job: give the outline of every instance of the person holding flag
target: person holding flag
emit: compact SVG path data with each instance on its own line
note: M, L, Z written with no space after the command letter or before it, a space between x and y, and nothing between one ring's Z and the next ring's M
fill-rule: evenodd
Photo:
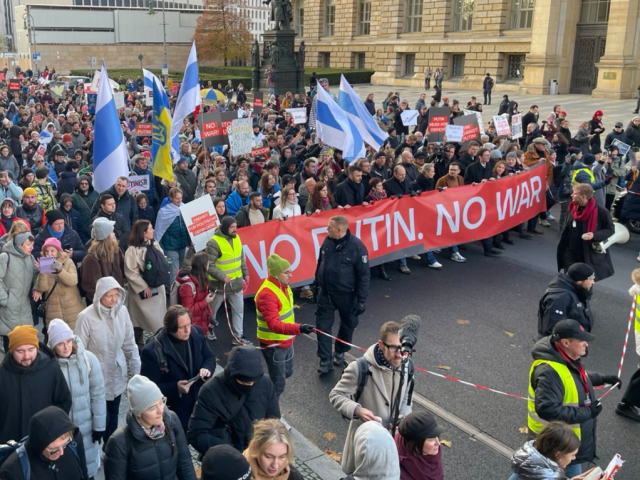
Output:
M171 146L170 139L172 124L172 120L170 115L168 99L164 90L158 79L154 75L153 88L153 123L152 150L153 174L166 180L173 182L174 178L171 155Z
M170 136L170 141L172 157L177 161L180 157L180 142L179 137L183 124L184 119L192 113L202 102L200 91L199 74L199 69L197 60L196 45L194 40L187 63L177 102L174 111L174 116L171 123Z

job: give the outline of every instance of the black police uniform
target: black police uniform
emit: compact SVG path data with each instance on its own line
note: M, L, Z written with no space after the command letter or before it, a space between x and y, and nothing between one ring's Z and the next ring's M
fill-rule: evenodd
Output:
M317 300L316 325L319 330L330 333L334 322L334 313L337 308L340 318L340 326L337 337L351 344L353 333L358 323L358 305L363 309L365 301L369 293L370 281L370 270L368 262L368 251L362 242L347 230L346 235L340 239L325 238L321 248L316 271L315 281L319 289ZM330 338L323 335L318 335L318 355L322 364L330 365L332 352ZM343 353L351 349L348 345L335 341L335 353Z

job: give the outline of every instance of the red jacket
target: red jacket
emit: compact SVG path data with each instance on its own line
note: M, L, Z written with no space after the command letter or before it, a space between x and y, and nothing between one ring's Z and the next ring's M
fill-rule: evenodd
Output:
M6 228L6 219L1 217L0 222L0 236L4 236L8 231L9 229ZM30 227L30 223L28 221L14 215L12 222L15 222L16 220L20 220ZM43 221L44 223L44 218L47 216L43 214Z
M197 279L188 272L181 270L176 277L176 281L181 284L178 291L180 304L191 311L193 318L192 323L201 327L206 334L209 324L209 320L213 315L210 305L207 303L206 298L208 294L208 284L202 289ZM186 282L192 282L196 288L195 296L192 285Z
M282 304L276 295L271 291L265 288L257 295L255 300L257 309L262 315L270 330L276 334L297 336L301 334L300 329L300 325L295 323L290 324L281 322L279 313L282 307ZM288 348L293 344L295 337L288 340L279 342L264 340L260 340L260 343L268 345L278 343L280 348ZM287 285L283 285L276 279L269 275L267 280L282 291L285 296L288 296Z

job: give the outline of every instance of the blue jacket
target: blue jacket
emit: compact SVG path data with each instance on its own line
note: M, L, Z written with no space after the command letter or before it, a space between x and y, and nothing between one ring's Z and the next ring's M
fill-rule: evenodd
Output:
M269 194L265 197L263 194L261 189L258 189L258 192L261 193L262 197L262 204L263 208L271 209L274 194L278 192L280 189L280 187L276 182L274 192Z
M182 215L177 215L160 240L160 244L165 251L177 251L182 250L189 246L191 242L190 237L183 219L182 220Z
M596 181L592 182L591 178L587 172L581 171L576 174L575 181L579 183L583 183L591 185L594 190L600 189L605 187L606 183L603 181ZM584 165L581 161L576 161L573 168L573 172L570 173L572 176L574 171L576 170L585 168L591 170L591 167Z
M234 217L240 209L241 207L249 204L249 195L244 200L240 196L237 190L234 190L227 198L225 202L227 209L229 215Z
M12 181L5 187L0 184L0 203L6 198L11 198L15 201L16 205L20 204L22 200L23 192L22 188Z
M180 396L177 387L177 382L181 380L187 380L196 376L201 368L206 368L214 375L216 367L215 357L208 345L201 327L193 325L188 341L192 357L192 364L190 369L181 359L163 327L156 337L151 339L141 351L141 369L140 374L153 381L167 398L167 406L177 414L186 433L190 416L196 402L200 388L204 383L200 380L195 382L186 395ZM154 348L154 341L158 341L165 355L167 372L161 371L158 357Z

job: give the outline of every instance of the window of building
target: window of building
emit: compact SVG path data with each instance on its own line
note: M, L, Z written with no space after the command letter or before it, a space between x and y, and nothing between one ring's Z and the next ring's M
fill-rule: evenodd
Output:
M473 16L474 10L475 0L454 0L453 31L468 31L472 29Z
M516 55L509 55L508 60L508 64L507 79L522 79L523 77L524 64L526 55L522 54L518 54Z
M295 20L294 18L296 34L300 37L304 37L304 0L299 0L296 2L295 13ZM265 19L264 12L261 12L261 19Z
M535 0L513 0L512 4L511 19L511 29L530 29L532 25L533 15L535 4Z
M131 4L130 0L124 0L124 6L126 7L130 7L130 2Z
M325 68L330 68L331 64L330 59L330 52L323 52L319 55L321 55L321 66Z
M118 7L122 7L123 5L123 0L116 0L116 6Z
M336 0L326 0L325 15L325 36L329 36L329 37L334 35L335 21L335 16Z
M415 54L403 54L403 76L413 76L415 73Z
M422 24L423 0L407 0L405 5L406 9L405 30L406 33L416 33L421 32Z
M357 35L370 35L370 29L371 7L371 0L358 0L358 28Z
M364 53L358 52L360 53L354 53L354 65L356 69L366 69L365 64L366 54Z
M84 0L74 0L74 4L80 6L82 5L82 1Z
M580 23L584 24L601 23L608 22L610 6L610 0L582 0L582 7Z
M459 77L464 77L464 73L465 55L463 54L456 54L452 56L452 72L451 74L452 78Z

